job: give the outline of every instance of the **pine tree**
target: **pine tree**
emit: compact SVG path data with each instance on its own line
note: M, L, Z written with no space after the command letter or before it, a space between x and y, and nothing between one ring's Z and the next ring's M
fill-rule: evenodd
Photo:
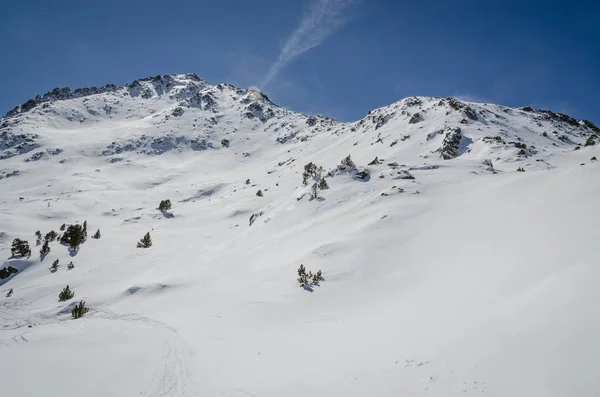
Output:
M71 261L67 266L67 270L72 270L75 266L73 262Z
M158 208L161 211L168 211L171 209L172 205L170 200L168 199L161 201Z
M61 243L65 243L69 245L71 250L77 250L82 243L84 242L85 238L84 228L80 225L76 224L74 225L69 225L67 229L63 235L62 234Z
M309 181L309 179L319 176L323 171L322 167L317 167L317 165L311 162L304 166L303 179L303 185L308 185Z
M86 302L82 300L80 303L75 305L71 312L73 319L77 319L83 317L89 310L90 309L86 307L85 303Z
M325 178L323 177L320 181L318 187L322 190L328 189L329 187Z
M349 155L341 161L341 164L343 168L347 168L345 167L351 168L355 168L356 166L352 159L350 155Z
M44 236L44 240L47 241L52 242L56 240L58 235L57 234L53 229Z
M12 287L7 293L6 296L7 298L12 296L13 292L13 291Z
M31 251L28 242L17 238L13 240L11 248L11 253L13 257L27 257L31 256Z
M66 227L66 224L62 224L60 228L60 231L64 231Z
M318 184L316 183L314 183L311 188L310 200L313 200L318 198Z
M137 248L148 248L152 246L152 242L149 231L137 244Z
M99 228L92 236L93 239L100 239L101 236Z
M41 243L42 239L42 235L40 230L39 230L35 232L36 240L36 246L39 246Z
M256 193L256 196L261 197L263 197L263 193L262 190L258 190Z
M318 285L323 279L321 270L314 274L310 270L307 274L305 267L301 264L298 270L298 276L297 280L300 285L306 287L313 285Z
M59 301L61 302L72 299L74 296L75 295L68 285L60 292L59 297Z
M323 280L322 273L322 271L320 270L312 276L312 283L316 285L320 282L319 281Z
M298 277L297 281L302 285L307 285L308 283L308 275L304 266L301 264L297 272L298 272Z
M51 271L56 271L58 269L59 265L59 259L56 259L53 263L50 268Z
M40 251L40 254L43 255L48 255L46 254L50 253L50 248L49 243L46 239Z
M83 224L83 228L82 232L83 234L83 238L82 242L86 240L87 238L87 220L85 220Z

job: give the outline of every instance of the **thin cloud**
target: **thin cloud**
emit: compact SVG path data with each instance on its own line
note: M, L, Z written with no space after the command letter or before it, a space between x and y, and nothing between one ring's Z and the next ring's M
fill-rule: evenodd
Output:
M309 11L292 34L286 41L276 61L272 64L261 85L264 88L270 83L287 64L302 54L319 45L331 34L337 29L349 21L349 18L343 14L347 7L360 1L361 0L314 0L310 7Z
M489 98L481 96L475 94L463 93L465 94L460 94L452 95L450 96L466 102L487 103L495 103L495 101L489 99Z

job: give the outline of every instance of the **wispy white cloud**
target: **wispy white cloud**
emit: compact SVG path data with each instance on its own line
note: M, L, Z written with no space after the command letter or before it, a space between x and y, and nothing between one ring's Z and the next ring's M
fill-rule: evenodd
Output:
M322 43L328 36L341 26L349 21L349 17L343 13L349 6L357 3L361 0L313 0L308 12L301 21L299 25L285 42L277 59L271 66L263 80L261 86L262 89L269 84L287 64L299 56Z
M487 97L478 95L476 94L464 93L460 93L462 94L456 94L450 95L451 97L467 102L488 103L496 103L495 101Z

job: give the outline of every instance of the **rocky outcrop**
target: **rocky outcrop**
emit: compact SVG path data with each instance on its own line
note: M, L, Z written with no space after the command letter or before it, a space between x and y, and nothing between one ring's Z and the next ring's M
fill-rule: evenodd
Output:
M441 157L445 160L453 159L459 155L459 150L462 137L463 137L461 129L458 126L453 128L449 128L447 131L440 149L438 149L441 154Z

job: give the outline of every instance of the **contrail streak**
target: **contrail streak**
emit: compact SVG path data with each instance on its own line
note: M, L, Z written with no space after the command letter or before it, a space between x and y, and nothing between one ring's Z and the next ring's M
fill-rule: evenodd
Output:
M277 59L271 66L262 83L261 88L267 86L287 64L305 52L319 45L333 32L349 20L347 17L344 17L343 11L350 5L358 2L360 0L315 0L311 5L309 11L292 34L286 41Z

